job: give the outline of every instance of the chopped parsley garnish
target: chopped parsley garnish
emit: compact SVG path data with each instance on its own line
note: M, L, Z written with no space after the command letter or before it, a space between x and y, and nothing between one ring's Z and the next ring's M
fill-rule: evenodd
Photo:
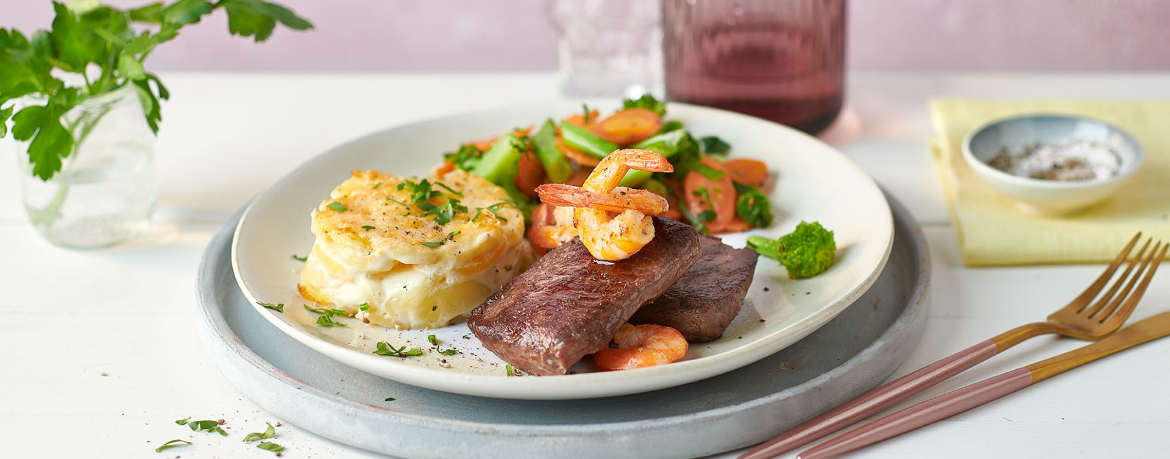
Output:
M732 146L716 136L707 136L700 139L701 145L702 143L704 153L710 155L726 155L730 150Z
M397 348L385 342L377 342L377 349L372 353L374 354L384 356L394 356L398 357L419 356L423 354L422 349L417 347L408 349L404 346Z
M623 102L623 108L644 108L654 111L661 116L665 115L666 109L665 103L659 101L650 94L646 94L637 99L625 99Z
M176 439L167 442L162 445L155 450L157 452L162 452L167 449L175 447L189 445L193 443L185 440L180 439Z
M683 215L690 223L693 226L700 232L705 234L709 234L710 232L703 222L703 221L698 218L688 209L686 205L680 203L679 208Z
M348 210L346 206L339 202L335 201L328 204L326 206L338 212L344 212Z
M187 425L194 431L202 431L218 433L223 436L229 435L222 429L217 421L213 420L203 420L201 421L190 421Z
M510 200L490 205L487 207L477 208L476 215L472 218L471 222L476 222L480 214L485 210L490 212L498 219L504 222L508 222L506 218L499 216L498 212L503 206L508 205L514 205L515 203Z
M511 364L507 364L506 367L507 376L511 377L516 375L514 373L514 368Z
M753 185L744 185L735 181L734 185L739 195L737 199L736 208L737 215L746 222L750 224L754 227L765 227L771 224L773 217L769 199L759 188Z
M713 210L714 207L711 201L710 195L706 187L700 186L692 194L698 197L702 198L708 209L699 213L697 217L704 222L710 222L716 220L716 214Z
M720 171L700 162L697 162L691 165L691 170L698 173L709 180L714 181L720 180L724 177L725 173L724 171Z
M368 225L365 225L361 226L362 229L368 231L375 229L375 227L373 226Z
M336 326L344 327L347 325L333 320L333 317L330 315L323 315L318 317L316 323L323 326L329 327Z
M359 305L359 309L362 311L366 311L370 308L369 307L368 303L363 303Z
M397 190L401 191L407 189L411 192L411 203L418 203L426 202L434 197L441 197L443 193L432 189L432 184L426 179L416 182L407 179L405 179L397 185Z
M409 190L411 194L411 204L423 211L422 217L434 216L434 222L440 225L444 225L450 222L457 213L467 212L468 208L460 204L460 200L451 196L444 196L442 192L432 189L432 185L436 185L447 190L457 197L463 197L462 193L458 192L439 182L433 184L426 179L416 182L407 179L398 184L398 191ZM433 204L427 201L436 197L442 197L447 200L441 205ZM409 208L411 205L388 198L392 201Z
M256 446L259 448L265 450L279 453L285 450L285 447L275 443L271 442L262 442Z
M416 207L424 211L423 217L435 215L434 222L440 225L444 225L450 222L457 213L467 212L468 208L460 204L459 199L447 198L447 201L442 205L436 205L426 202L416 203Z
M284 304L274 304L270 303L260 302L258 304L268 309L275 310L283 314Z
M261 433L257 432L249 433L243 440L244 443L260 440L268 439L272 438L276 436L275 432L275 428L269 423L267 428L265 432Z
M462 145L456 152L444 154L444 158L451 161L459 169L469 171L473 169L478 165L482 158L483 152L472 145Z
M188 424L188 423L191 418L192 417L188 417L188 418L177 420L174 422L179 425L184 425Z
M433 184L441 187L447 190L448 192L457 196L460 198L464 197L463 193L455 190L451 188L445 184L440 182L436 182Z
M433 242L421 242L420 244L424 246L432 248L436 248L442 246L447 240L452 240L455 235L461 234L460 230L450 232L446 237L445 236L442 240Z
M461 352L454 348L450 348L446 350L442 350L439 346L438 341L435 335L428 335L427 339L431 344L436 346L436 352L442 355L455 355Z
M344 315L346 311L338 309L324 308L315 309L307 306L308 305L302 305L306 310L320 314L333 315Z
M394 401L397 399L393 397L388 397L383 401Z
M410 206L409 204L399 201L395 199L387 197L389 198L386 199L395 203L403 206L409 208Z
M302 305L306 310L320 314L324 314L318 318L316 323L322 326L329 327L337 326L342 327L348 326L346 324L333 320L334 315L343 315L347 314L344 310L324 308L318 309L311 308L306 305Z
M295 260L303 262L307 261L307 256L303 257L300 257L294 254L293 253L292 258Z
M379 188L382 184L382 182L377 182L373 187L373 189L375 189Z

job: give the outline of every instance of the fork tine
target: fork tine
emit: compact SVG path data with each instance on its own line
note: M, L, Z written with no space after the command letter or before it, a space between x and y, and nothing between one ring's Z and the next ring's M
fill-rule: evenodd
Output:
M1122 277L1120 277L1110 291L1111 295L1121 285L1126 284L1120 295L1115 298L1102 298L1099 304L1109 303L1103 310L1100 306L1096 307L1101 311L1088 314L1089 318L1103 322L1117 307L1127 296L1142 275L1149 263L1155 256L1162 243L1159 241L1150 253L1148 258L1144 259L1146 246L1141 250L1131 263L1131 267L1136 263L1141 262L1140 266L1132 278L1128 278L1129 282L1125 283L1130 270L1126 270ZM1150 241L1147 241L1147 247Z
M1165 257L1170 244L1162 244L1160 240L1161 250L1156 246L1150 257L1153 260L1147 260L1150 264L1150 268L1134 292L1117 311L1112 317L1102 318L1100 323L1104 324L1108 321L1107 327L1118 328L1128 317L1144 294L1146 289L1161 263ZM1143 264L1143 271L1146 265Z
M1118 266L1126 259L1133 248L1143 234L1139 231L1134 237L1110 264L1100 277L1068 305L1063 310L1075 313L1080 313L1101 290L1115 272Z
M1109 304L1120 287L1125 283L1134 267L1143 259L1152 240L1152 238L1146 242L1136 255L1129 263L1126 268L1113 284L1111 288L1096 302L1090 307L1083 308L1079 313L1083 313L1087 317L1091 318L1098 314L1105 305ZM1122 294L1120 298L1103 314L1107 315L1126 294ZM1135 277L1140 277L1141 271L1139 271ZM1155 245L1155 251L1158 249Z

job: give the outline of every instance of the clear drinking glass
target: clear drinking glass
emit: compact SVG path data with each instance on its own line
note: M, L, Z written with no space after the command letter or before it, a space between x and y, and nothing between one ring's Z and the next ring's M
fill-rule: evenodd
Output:
M735 111L771 120L811 133L819 132L831 124L839 112L843 102L844 80L845 0L663 0L663 39L666 95L669 100L706 105Z
M114 245L131 239L148 225L157 198L157 183L153 153L153 135L147 124L134 85L128 85L115 91L87 99L62 117L62 124L73 133L75 141L72 152L62 162L62 169L46 182L32 174L33 169L27 150L28 142L18 144L24 206L31 222L47 240L57 245L75 248L96 248ZM44 104L43 100L29 99L29 103Z
M558 51L563 91L570 96L638 96L648 93L662 96L662 61L660 7L659 0L548 0L549 16L558 32Z

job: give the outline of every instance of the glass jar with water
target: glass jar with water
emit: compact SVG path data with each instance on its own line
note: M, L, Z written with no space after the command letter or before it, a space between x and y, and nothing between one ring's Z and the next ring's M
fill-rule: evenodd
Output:
M63 159L61 170L46 182L33 174L26 143L18 144L24 206L31 222L46 239L57 245L74 248L96 248L112 246L129 240L147 227L156 202L157 182L153 152L153 134L147 124L135 85L129 84L117 90L88 98L61 118L61 122L73 135L75 142L69 155ZM43 100L30 99L31 103L43 104Z

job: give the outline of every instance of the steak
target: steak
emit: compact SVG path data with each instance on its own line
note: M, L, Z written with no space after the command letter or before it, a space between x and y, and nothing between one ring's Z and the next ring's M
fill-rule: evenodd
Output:
M720 239L706 235L701 235L701 258L670 288L662 295L637 311L628 322L635 324L653 324L671 327L680 331L687 340L693 342L704 342L719 338L739 312L753 277L758 255L753 249L736 249L722 243Z
M587 355L608 347L617 330L640 307L669 289L701 256L699 233L691 226L664 218L654 217L655 236L650 243L628 259L612 262L595 260L578 238L550 251L525 272L505 285L470 313L467 325L487 348L507 362L531 374L540 375L565 374L571 366Z

